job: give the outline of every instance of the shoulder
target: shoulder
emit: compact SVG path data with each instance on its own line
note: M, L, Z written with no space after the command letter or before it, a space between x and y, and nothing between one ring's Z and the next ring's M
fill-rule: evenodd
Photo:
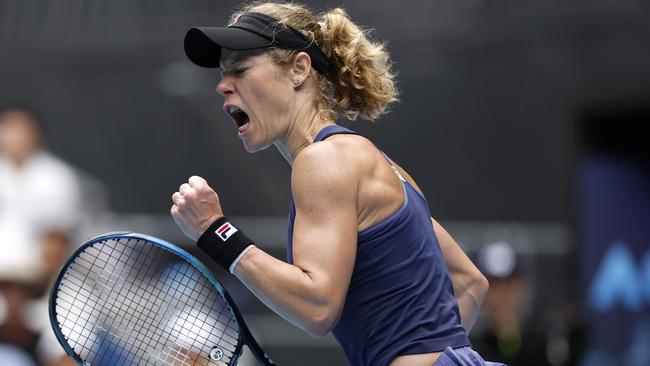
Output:
M292 170L292 176L302 177L303 175L316 176L329 175L335 177L346 177L353 178L367 170L368 166L376 159L377 153L372 143L364 137L356 135L343 134L329 137L328 139L314 143L303 149L297 156L293 163Z
M347 169L354 170L367 163L376 157L376 149L370 141L362 136L349 134L342 134L329 137L325 140L314 143L305 148L299 153L294 162L293 169L299 171L304 168L312 165L328 167L326 166L337 165L341 169Z
M305 191L311 194L319 191L324 193L336 191L346 191L355 193L361 179L372 167L373 161L376 157L376 152L373 144L363 137L356 135L334 135L325 140L312 144L299 153L293 163L292 170L292 190L295 196Z
M73 167L58 157L46 151L42 150L33 154L28 163L30 168L38 172L48 175L52 178L55 178L63 180L77 180L77 173Z
M45 150L41 150L33 153L30 158L28 163L36 165L44 169L49 169L66 173L67 174L73 174L74 170L69 164L53 154Z

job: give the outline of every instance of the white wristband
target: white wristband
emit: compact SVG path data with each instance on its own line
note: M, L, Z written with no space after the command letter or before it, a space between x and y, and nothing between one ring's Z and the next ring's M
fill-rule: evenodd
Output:
M251 244L242 251L235 259L231 264L229 268L229 272L234 275L234 271L236 266L239 261L253 246L255 245Z

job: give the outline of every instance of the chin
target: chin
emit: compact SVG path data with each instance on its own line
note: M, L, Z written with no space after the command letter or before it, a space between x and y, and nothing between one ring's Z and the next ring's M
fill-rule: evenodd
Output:
M244 146L247 152L251 153L255 153L259 151L266 150L272 144L265 144L267 145L261 144L255 144L249 141L244 140Z

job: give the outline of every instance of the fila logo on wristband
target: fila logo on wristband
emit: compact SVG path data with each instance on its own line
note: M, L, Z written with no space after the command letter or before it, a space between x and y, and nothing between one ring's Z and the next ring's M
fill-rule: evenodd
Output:
M215 232L220 239L224 242L239 230L228 222L226 222L220 226Z

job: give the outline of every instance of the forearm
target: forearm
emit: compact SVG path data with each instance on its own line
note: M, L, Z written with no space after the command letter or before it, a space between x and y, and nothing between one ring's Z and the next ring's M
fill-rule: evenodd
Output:
M326 281L315 274L275 258L257 247L253 247L238 262L233 273L267 306L285 319L315 336L323 336L327 334L335 321L328 294L331 290L327 288Z
M170 211L175 221L186 235L194 240L198 239L197 246L223 267L232 272L263 302L274 311L297 326L316 336L326 335L335 324L342 310L355 262L357 225L355 200L350 198L356 190L332 189L330 185L337 187L354 187L348 180L329 182L338 175L329 168L326 174L304 182L297 182L293 194L297 213L294 222L293 249L294 265L278 260L253 245L251 239L225 219L217 195L202 177L193 176L172 195L173 205ZM320 185L325 185L328 194L321 194ZM338 172L341 177L348 178L347 172ZM321 168L321 158L314 162ZM294 169L300 165L295 160Z
M479 315L480 307L489 287L488 281L481 275L468 278L454 280L452 275L452 281L454 285L454 294L459 307L461 318L461 324L467 333L469 334Z

